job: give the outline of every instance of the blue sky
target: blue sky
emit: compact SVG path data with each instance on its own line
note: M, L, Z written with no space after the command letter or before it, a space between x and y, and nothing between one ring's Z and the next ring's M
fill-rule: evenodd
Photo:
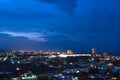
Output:
M99 49L99 51L107 51L111 53L116 52L114 53L119 53L120 51L119 46L120 48L120 39L119 35L120 23L120 4L119 6L120 1L118 0L0 0L0 48L13 49L30 49L37 50L41 49L44 50L63 50L70 49L76 52L91 52L91 47L95 47Z

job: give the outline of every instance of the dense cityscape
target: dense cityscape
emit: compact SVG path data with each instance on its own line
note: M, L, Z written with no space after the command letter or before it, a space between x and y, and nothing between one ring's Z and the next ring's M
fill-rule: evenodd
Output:
M120 80L120 22L120 0L0 0L0 80Z
M4 50L0 50L0 80L120 80L120 57L116 56L108 56L110 55L106 52L101 53L103 54L98 54L96 48L92 48L92 52L91 52L87 54L85 53L86 54L75 53L70 50L68 50L64 52L60 52L42 51L34 51L20 50L16 51Z

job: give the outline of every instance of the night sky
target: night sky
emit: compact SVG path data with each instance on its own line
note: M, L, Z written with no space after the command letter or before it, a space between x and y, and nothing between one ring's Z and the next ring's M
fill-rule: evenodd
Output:
M120 52L120 35L119 37L120 31L120 0L0 0L0 49L11 49L20 50L50 50L63 51L69 49L73 50L75 52L82 52L86 53L87 52L91 53L91 48L94 47L98 49L98 51L103 52L101 51L106 51L110 53L117 54Z

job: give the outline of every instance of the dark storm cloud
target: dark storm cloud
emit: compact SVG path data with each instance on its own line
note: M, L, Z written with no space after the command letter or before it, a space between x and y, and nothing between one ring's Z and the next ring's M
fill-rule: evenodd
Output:
M105 6L100 9L96 8L92 8L90 12L91 19L90 17L91 22L90 26L92 27L90 28L96 32L100 32L103 31L103 33L107 33L106 32L110 34L107 35L110 35L118 32L119 27L120 23L119 24L120 20L120 9L117 7L120 6L116 4L114 7L114 4L110 4L109 7L108 5L106 9L106 6ZM110 33L112 32L113 32L115 33Z
M48 3L55 4L56 4L60 10L64 11L68 13L72 13L77 6L77 0L37 0L40 1Z
M5 7L6 8L1 11L0 12L0 32L4 33L3 37L4 36L10 35L8 40L6 37L3 38L6 40L2 40L0 36L1 44L5 41L9 47L16 47L13 42L17 41L16 42L15 44L19 43L18 48L19 50L19 45L22 43L31 44L31 46L27 46L25 47L37 49L44 46L46 48L51 49L51 47L56 48L70 49L78 51L87 51L91 49L92 47L101 48L101 50L107 50L115 52L115 51L120 52L119 47L120 40L119 36L120 32L119 33L120 27L120 13L119 4L120 0L39 0L39 3L38 0L17 0L20 1L19 3L24 3L24 6L21 4L18 5L15 3L18 6L8 5L10 6ZM31 36L31 34L26 36L22 35L25 33L29 33L29 32L33 34L34 31L39 36L35 36L36 34L33 35L36 37ZM74 11L75 10L74 14L70 15L65 13L64 12L70 13ZM44 42L41 42L41 38L43 38L48 41ZM8 8L12 6L10 11L5 9ZM12 36L17 33L16 37ZM42 37L41 34L45 34ZM9 31L10 32L5 32L5 31ZM24 47L25 46L20 46L20 47ZM37 38L37 42L35 41ZM0 8L4 8L4 6L3 7ZM58 8L55 7L59 6L58 7ZM62 11L59 10L61 9ZM12 43L10 42L13 41Z
M55 0L39 0L37 1L41 1L49 3L53 3L57 1Z

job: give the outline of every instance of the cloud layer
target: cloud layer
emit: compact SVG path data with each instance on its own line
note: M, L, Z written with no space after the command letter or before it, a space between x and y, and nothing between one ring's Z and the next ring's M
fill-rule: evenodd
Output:
M8 48L16 48L16 46L20 46L21 43L30 44L25 46L28 48L40 49L40 46L43 47L50 49L51 49L52 46L54 49L58 48L69 49L67 48L78 51L84 50L82 51L88 51L87 49L91 50L92 47L100 48L111 51L111 52L120 51L119 46L120 48L120 36L119 38L120 30L120 11L119 6L120 0L0 0L0 28L1 34L6 34L4 35L0 35L0 39L1 45L0 43L0 48L5 48L9 46ZM20 37L19 39L13 38L16 40L9 40L12 39L11 37ZM3 36L9 35L10 37L5 37ZM75 12L71 15L69 15L73 12ZM8 2L8 1L12 1L13 2ZM32 41L28 41L30 40L34 40ZM65 13L67 12L68 14ZM22 39L25 38L27 39ZM42 42L45 41L47 42ZM19 47L17 48L20 49Z
M77 0L37 0L40 1L48 3L55 4L56 4L60 10L64 11L68 13L74 12L72 11L76 8L77 4Z
M0 32L2 34L6 34L13 37L21 37L26 38L30 40L43 42L47 40L44 38L46 36L42 33L34 32L16 32L6 31L2 31L4 32Z

